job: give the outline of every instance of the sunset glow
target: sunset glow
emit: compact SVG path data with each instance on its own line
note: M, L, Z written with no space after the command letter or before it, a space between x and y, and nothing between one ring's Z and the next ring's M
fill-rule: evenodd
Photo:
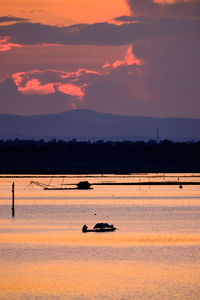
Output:
M60 1L53 0L35 1L31 0L27 2L23 0L2 0L0 3L0 7L1 15L16 15L19 17L26 17L30 18L34 22L40 22L48 24L52 24L67 25L81 23L86 23L103 22L108 21L116 17L121 14L125 15L129 14L129 9L124 0L81 0L58 0Z
M0 253L0 299L5 300L39 299L44 300L169 300L200 300L200 101L200 0L0 0Z
M30 108L24 106L23 101L30 104L33 100L29 95L40 95L52 101L51 94L60 99L52 103L51 112L66 110L66 95L71 97L68 101L69 107L84 108L117 114L158 117L171 117L198 118L200 110L199 93L199 86L196 80L199 76L200 64L198 56L200 49L199 39L200 31L200 0L95 0L62 0L30 1L26 4L24 0L3 0L0 4L1 13L0 20L0 54L1 58L0 85L6 96L0 99L0 106L2 113L8 113L16 109L17 113L28 115L33 113ZM20 105L10 105L16 84ZM8 79L14 79L13 85ZM40 111L40 105L35 111ZM38 103L43 103L42 98ZM4 104L4 99L8 99Z

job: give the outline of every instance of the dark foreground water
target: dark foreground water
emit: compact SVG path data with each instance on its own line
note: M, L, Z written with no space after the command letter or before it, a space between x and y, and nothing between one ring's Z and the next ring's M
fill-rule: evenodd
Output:
M28 183L32 180L46 183L50 183L50 178L0 178L0 299L114 299L181 299L200 299L200 186L187 186L180 189L176 186L95 186L93 190L83 191L78 190L56 191L46 191L37 186L27 187ZM136 176L77 177L65 177L65 183L76 183L83 179L91 182L114 181L118 182L138 180L155 180L148 177ZM111 223L121 230L111 233L92 233L82 234L81 229L84 223L91 227L96 223L104 221ZM11 213L11 184L15 180L15 187L16 216L12 220ZM56 186L63 182L62 178L54 178L51 183ZM192 177L186 180L196 180L200 178ZM167 179L159 176L156 181ZM177 178L185 174L176 174Z

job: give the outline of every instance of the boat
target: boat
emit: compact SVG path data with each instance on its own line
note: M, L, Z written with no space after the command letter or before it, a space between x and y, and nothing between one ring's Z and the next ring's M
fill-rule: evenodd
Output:
M77 189L92 189L91 186L91 184L87 181L80 181L77 185Z
M82 231L83 233L90 232L112 232L116 230L117 228L112 225L110 225L107 223L98 223L92 228L94 229L88 229L87 225L85 225L82 227Z

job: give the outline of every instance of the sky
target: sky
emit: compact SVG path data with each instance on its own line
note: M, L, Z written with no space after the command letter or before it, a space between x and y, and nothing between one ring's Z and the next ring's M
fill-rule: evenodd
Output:
M75 109L91 109L100 112L136 116L169 117L200 118L200 54L200 0L42 0L0 0L0 113L7 114L27 115L57 113Z

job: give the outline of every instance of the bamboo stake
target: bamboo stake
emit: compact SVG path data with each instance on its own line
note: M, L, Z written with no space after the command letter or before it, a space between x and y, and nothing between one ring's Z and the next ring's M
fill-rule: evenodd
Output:
M13 181L12 186L12 217L15 217L15 210L14 197L14 186L15 186Z

